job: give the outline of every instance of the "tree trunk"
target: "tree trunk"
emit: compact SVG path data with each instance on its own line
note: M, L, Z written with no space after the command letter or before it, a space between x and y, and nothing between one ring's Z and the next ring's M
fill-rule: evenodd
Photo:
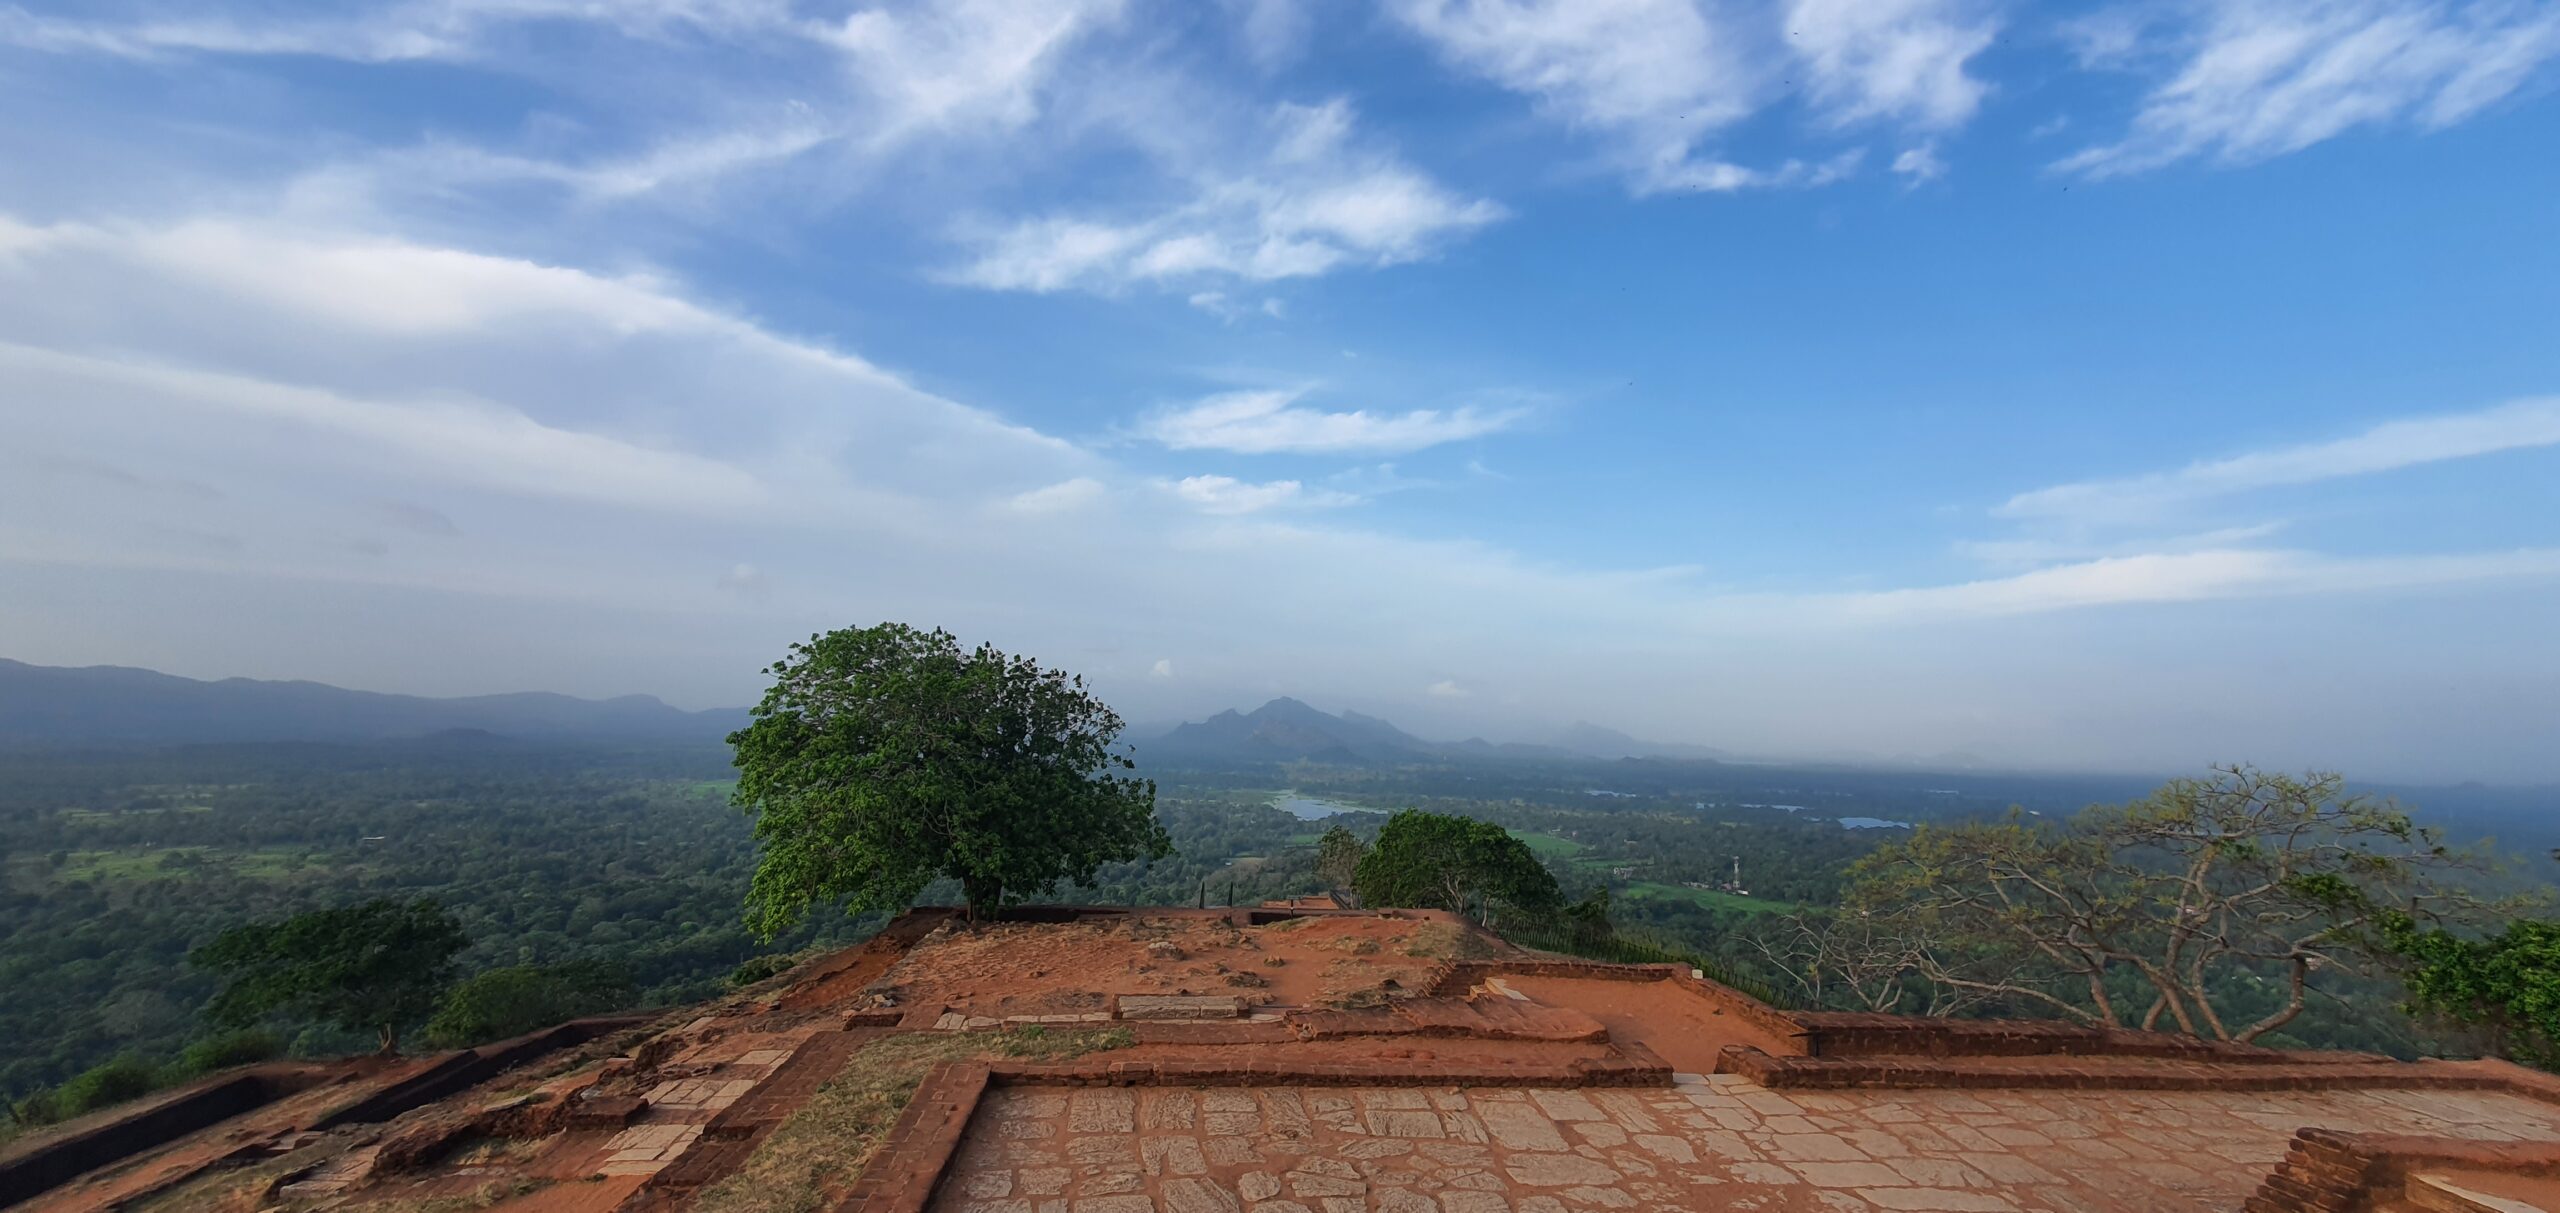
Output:
M968 922L973 928L985 917L990 917L1000 907L1003 888L1001 881L984 877L962 877Z

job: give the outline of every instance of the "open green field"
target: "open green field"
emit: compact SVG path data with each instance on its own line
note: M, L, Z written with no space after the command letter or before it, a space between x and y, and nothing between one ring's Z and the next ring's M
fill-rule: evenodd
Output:
M1516 836L1534 852L1544 858L1569 858L1586 849L1583 844L1554 835L1541 833L1517 833Z
M1796 906L1783 902L1765 900L1714 890L1689 888L1684 886L1654 882L1630 882L1623 891L1624 896L1636 898L1654 898L1686 901L1711 908L1748 913L1782 913L1796 910Z
M240 852L221 852L200 845L149 849L105 850L76 850L68 853L62 866L51 873L58 883L83 880L101 883L152 881L175 878L198 870L218 870L253 879L279 879L305 869L316 870L326 866L325 861L303 860L301 851L277 848Z

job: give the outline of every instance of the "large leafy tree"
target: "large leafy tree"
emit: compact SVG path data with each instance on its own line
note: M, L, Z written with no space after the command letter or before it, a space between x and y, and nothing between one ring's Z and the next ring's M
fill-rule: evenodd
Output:
M1499 826L1464 817L1409 810L1394 814L1356 865L1355 884L1364 906L1448 909L1489 922L1507 912L1554 914L1563 905L1557 881L1528 846Z
M2288 1024L2304 1010L2314 974L2329 969L2358 971L2379 958L2378 928L2396 915L2429 921L2464 910L2467 900L2440 875L2472 863L2390 804L2348 794L2334 774L2300 778L2231 766L2206 778L2174 781L2140 802L2091 808L2061 826L2024 818L1919 830L1906 842L1882 849L1853 866L1847 913L1859 930L1888 943L1890 980L1911 975L1991 1002L2037 1007L2091 1024L2168 1029L2246 1043Z
M190 954L191 962L224 978L225 986L207 1007L207 1017L220 1025L244 1026L274 1011L292 1014L350 1031L376 1030L383 1053L396 1050L400 1029L425 1017L455 976L454 958L469 942L455 918L436 901L376 899L357 905L307 912L281 921L236 926Z
M1154 784L1128 774L1135 764L1113 747L1124 722L1077 678L985 645L965 652L949 632L886 623L814 636L768 670L774 679L747 728L729 736L740 775L734 802L754 816L760 854L747 909L748 925L767 940L799 921L813 904L842 902L850 911L902 909L939 876L959 882L972 917L1064 882L1089 882L1100 865L1169 855L1171 842L1154 816Z

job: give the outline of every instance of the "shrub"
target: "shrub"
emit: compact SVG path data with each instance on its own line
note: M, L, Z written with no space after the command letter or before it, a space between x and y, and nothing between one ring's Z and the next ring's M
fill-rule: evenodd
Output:
M246 1029L222 1033L201 1039L188 1046L180 1056L179 1067L186 1075L201 1074L272 1059L283 1052L283 1044L273 1033L259 1029Z

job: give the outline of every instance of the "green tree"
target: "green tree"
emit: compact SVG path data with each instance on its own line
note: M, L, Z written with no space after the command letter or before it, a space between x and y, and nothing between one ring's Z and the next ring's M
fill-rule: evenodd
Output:
M1499 826L1464 817L1409 810L1394 814L1357 865L1355 884L1365 906L1448 909L1488 922L1507 910L1553 914L1563 902L1558 882L1528 846Z
M745 915L750 928L767 940L798 922L812 904L842 902L850 911L902 909L938 876L958 880L973 920L1007 902L1038 894L1062 881L1088 883L1103 864L1164 857L1172 848L1154 813L1155 785L1127 774L1134 762L1113 749L1123 721L1077 678L985 645L964 652L950 633L886 624L814 636L768 670L774 679L748 727L729 736L740 777L733 800L753 816L761 849Z
M1331 889L1346 889L1354 883L1366 847L1357 836L1344 826L1338 824L1330 827L1322 834L1317 845L1316 874Z
M2315 972L2359 972L2380 956L2375 929L2393 913L2425 918L2464 911L2468 901L2436 875L2473 864L2390 804L2348 794L2337 775L2294 777L2231 766L2203 779L2176 780L2140 802L2088 809L2064 825L2030 821L2016 811L2005 821L1917 829L1908 841L1880 849L1853 867L1848 909L1859 929L1887 942L1894 969L1989 1000L2039 1007L2093 1025L2172 1029L2187 1034L2248 1043L2289 1023L2303 1011ZM2254 998L2249 1019L2226 1019L2242 993Z
M2546 1069L2560 1070L2560 922L2531 918L2511 922L2495 935L2471 938L2440 928L2424 928L2406 915L2393 915L2382 931L2390 950L2407 965L2403 976L2411 1012L2449 1021L2482 1034L2491 1052Z
M358 905L307 912L279 922L236 926L190 954L190 962L223 978L226 984L207 1007L207 1018L220 1025L244 1026L269 1013L283 1011L349 1031L376 1030L384 1053L396 1051L399 1029L424 1017L454 977L454 957L469 942L454 917L434 900L375 899Z
M522 965L486 970L454 986L426 1027L427 1039L441 1046L458 1047L513 1037L571 1019L627 1005L635 995L628 971L616 963L590 960L552 966Z

